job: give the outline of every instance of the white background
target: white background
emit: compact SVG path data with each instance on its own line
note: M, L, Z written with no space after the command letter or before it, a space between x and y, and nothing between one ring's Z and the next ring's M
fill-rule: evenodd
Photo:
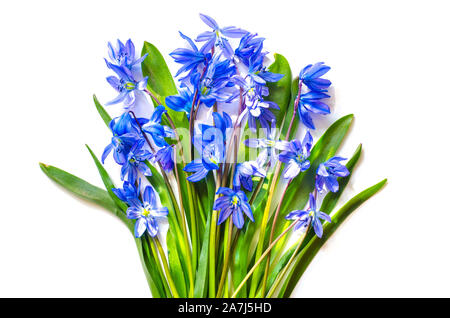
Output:
M111 137L96 112L91 98L94 92L103 103L116 95L104 80L109 74L102 58L107 56L107 41L132 38L139 50L144 40L154 42L169 62L168 52L184 44L177 34L178 29L193 37L207 28L198 17L199 12L211 15L222 25L235 25L265 36L268 50L283 54L290 62L294 74L307 64L322 61L333 67L328 76L333 82L335 96L332 115L320 121L319 133L336 118L349 113L355 113L355 121L340 155L349 156L361 141L365 152L349 187L350 194L354 194L386 177L390 180L382 191L356 211L326 244L311 264L295 293L296 297L335 296L349 297L450 296L449 210L447 206L449 179L448 161L450 41L449 7L442 1L226 1L73 1L4 1L0 8L1 60L0 80L1 100L1 165L2 170L0 224L0 296L55 297L150 297L133 239L126 228L105 211L76 199L49 180L39 169L38 161L58 166L100 186L101 181L83 143L88 143L99 156ZM170 61L172 72L177 67Z

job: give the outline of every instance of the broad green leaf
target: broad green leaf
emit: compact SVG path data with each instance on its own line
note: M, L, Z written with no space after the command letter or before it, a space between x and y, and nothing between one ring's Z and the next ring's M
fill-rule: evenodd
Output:
M328 193L323 200L321 206L320 211L330 214L336 205L340 197L344 191L352 175L353 170L358 161L360 157L362 148L361 144L360 144L351 158L346 165L350 173L350 175L344 178L338 178L339 189L336 193L330 192ZM314 235L314 232L309 232L303 242L300 251L307 245Z
M67 172L56 167L39 163L40 167L45 174L51 179L69 191L73 193L79 197L91 202L95 203L103 207L109 211L115 213L118 211L117 206L106 191L95 186Z
M128 207L125 203L120 200L112 191L112 189L116 187L115 186L109 175L101 163L93 152L87 144L86 146L92 157L98 170L102 180L107 190L111 197L118 206L124 211L126 211Z
M297 283L319 250L349 215L363 203L379 191L384 186L388 179L385 179L380 182L356 195L351 199L340 209L332 216L332 223L327 223L324 225L322 238L314 236L305 248L299 253L294 262L293 268L287 277L285 284L279 295L283 297L289 297L297 284Z
M177 95L178 91L172 76L166 63L163 57L157 48L152 44L148 42L144 42L142 52L142 56L147 53L149 54L142 63L142 71L144 76L148 76L148 88L159 100L165 106L165 97L173 95ZM188 123L186 114L183 112L176 112L168 108L167 110L177 128L183 127L184 128L188 128Z
M324 162L333 156L341 144L348 130L353 119L353 115L351 114L341 118L331 125L314 146L312 150L309 158L311 165L307 171L299 174L296 178L293 179L286 193L280 213L279 220L282 220L290 211L303 208L308 199L309 193L314 189L315 183L315 177L316 171L320 163ZM281 231L286 222L277 222L276 237Z
M103 207L119 218L127 227L133 235L134 229L134 225L132 221L127 218L123 210L121 210L107 192L73 175L58 168L40 163L40 166L43 172L51 179L72 193L81 198L99 205ZM153 297L165 297L165 295L160 282L160 277L154 271L155 266L151 259L147 259L144 253L141 239L135 239L135 240L138 251L149 286Z
M286 114L286 111L288 107L291 96L291 91L292 73L288 62L285 57L280 54L275 53L274 55L275 61L268 67L268 71L275 73L285 75L279 81L275 82L268 82L267 85L269 89L269 95L267 98L267 100L274 102L279 106L279 110L272 109L271 111L275 114L278 126L280 126Z
M108 128L109 128L109 125L112 119L109 114L108 114L104 108L99 102L96 96L97 95L93 95L93 99L97 110L99 114Z

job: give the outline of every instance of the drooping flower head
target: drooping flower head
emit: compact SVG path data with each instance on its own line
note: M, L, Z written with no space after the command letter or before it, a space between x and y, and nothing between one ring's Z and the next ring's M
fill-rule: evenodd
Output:
M169 55L173 58L176 63L182 64L182 67L178 71L175 76L177 77L181 74L185 72L189 74L198 72L198 68L203 68L211 58L211 54L199 51L193 40L179 31L181 37L189 43L191 49L183 48L179 48L175 50L171 53Z
M232 121L228 114L225 112L221 115L213 111L214 126L206 125L200 125L200 129L201 133L194 135L193 140L194 146L202 158L195 159L184 167L184 171L189 172L194 172L194 174L190 175L187 179L192 182L196 182L206 177L209 171L219 169L219 164L224 162L225 157L227 130L232 126Z
M127 175L127 179L130 183L134 183L136 181L139 171L145 176L151 176L151 171L145 161L152 158L153 154L143 148L145 142L144 139L140 139L140 140L136 142L130 150L128 154L126 162L122 165L121 172L121 178L123 181Z
M124 181L122 188L123 189L117 188L113 188L112 190L115 195L122 201L130 205L131 205L131 201L135 199L138 199L140 195L140 187L141 179L139 179L139 184L136 186L128 181Z
M346 160L346 158L336 156L331 158L326 162L320 164L317 170L316 181L316 187L319 192L322 192L327 189L332 192L337 192L339 189L339 184L336 177L345 177L349 175L349 172L346 166L343 165L339 162Z
M161 125L162 114L166 112L164 106L160 105L155 108L152 114L148 120L143 118L139 120L142 126L142 130L147 133L150 134L154 142L158 147L162 147L168 144L167 143L164 138L166 137L170 137L173 135L173 131L169 127Z
M244 192L239 190L234 192L232 189L222 187L218 189L217 194L223 195L217 199L214 203L213 209L221 212L219 213L218 224L223 223L226 219L232 215L232 219L235 226L240 229L244 226L244 219L243 212L254 222L254 220L250 205L246 196Z
M318 114L330 114L330 107L322 100L331 97L326 92L331 83L327 78L326 80L320 77L329 71L330 67L325 65L322 61L313 65L311 64L302 69L299 75L299 84L300 82L299 92L300 96L299 101L299 116L302 122L310 129L315 129L310 113ZM310 92L303 93L301 89L302 84L309 88Z
M167 145L162 148L158 150L154 157L156 161L160 163L162 168L166 171L171 171L174 167L174 153L173 148L171 145Z
M236 48L235 52L235 56L239 58L244 65L249 66L250 64L250 60L254 60L264 56L268 53L262 52L264 38L258 38L256 34L247 33L246 35L241 38L238 48Z
M312 91L322 91L327 89L332 84L330 80L321 78L321 76L327 73L330 69L330 67L325 65L323 62L319 62L313 65L311 64L302 69L299 75L299 79Z
M138 127L135 121L128 112L114 119L110 122L109 126L113 134L113 136L110 144L106 146L101 158L103 163L111 151L113 151L113 156L115 161L119 164L124 164L127 158L128 152L131 148L140 138L140 132Z
M296 139L292 140L289 144L288 150L282 152L279 156L279 160L286 164L285 168L283 172L283 177L286 179L292 179L297 176L301 172L305 171L310 168L310 163L308 159L312 145L313 140L311 135L308 130L302 142Z
M311 117L310 113L319 114L325 115L330 113L330 109L328 105L321 100L331 97L323 92L310 91L309 93L301 94L300 98L299 115L302 122L310 129L315 129L315 126Z
M147 57L148 53L141 57L136 59L135 47L130 38L125 45L118 39L117 42L117 46L115 47L108 41L108 54L110 59L110 63L120 67L125 67L131 70L133 66L137 66L141 64L144 60Z
M165 101L167 106L168 107L173 110L179 112L185 112L187 115L188 120L189 120L191 110L193 105L194 99L194 95L192 91L187 87L185 87L179 91L179 95L175 95L166 97Z
M268 82L276 82L280 80L284 75L282 74L273 73L267 70L267 69L263 64L263 56L256 56L251 59L248 71L248 74L254 82L259 84L261 85L265 85L267 81Z
M293 211L286 216L286 219L291 220L299 220L297 224L294 227L294 231L303 228L307 228L311 223L315 233L321 239L323 232L323 227L320 219L324 220L331 223L331 219L329 215L323 212L317 210L316 201L314 195L310 192L309 199L309 207L306 211L304 210L297 210Z
M263 151L258 157L255 161L247 161L236 165L235 172L233 179L233 186L234 190L240 190L241 185L248 191L252 191L253 185L252 177L254 176L263 178L266 176L266 172L263 166L266 160L267 156L267 152Z
M151 186L147 186L144 191L142 198L142 201L137 198L128 199L130 206L127 210L127 217L130 219L134 219L136 220L134 233L136 238L140 237L147 231L151 237L155 237L158 233L159 228L158 223L158 219L164 218L168 215L168 211L167 207L158 207L157 205L155 192Z

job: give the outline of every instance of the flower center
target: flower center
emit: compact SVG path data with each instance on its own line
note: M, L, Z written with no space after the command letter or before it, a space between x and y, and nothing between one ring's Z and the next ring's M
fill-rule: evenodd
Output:
M206 86L203 86L201 90L201 94L204 96L209 94L210 90L210 88Z
M134 90L136 86L135 87L135 83L130 82L126 82L124 85L125 89L130 90L128 91Z
M151 211L145 208L144 208L142 212L142 216L147 217L151 214Z
M238 205L240 201L238 196L236 195L234 195L231 200L231 201L234 206Z

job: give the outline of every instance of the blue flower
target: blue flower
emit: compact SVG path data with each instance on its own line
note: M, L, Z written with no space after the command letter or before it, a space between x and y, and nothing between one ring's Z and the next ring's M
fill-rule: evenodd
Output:
M162 168L166 171L170 171L174 168L174 164L173 155L174 157L173 147L169 145L167 145L160 149L159 149L155 155L155 160L160 163Z
M149 159L153 156L148 150L143 150L144 143L144 139L140 139L140 140L136 142L130 150L128 154L126 162L122 165L121 172L121 180L124 180L125 176L128 176L128 182L133 183L136 181L138 173L139 172L146 176L151 176L151 170L147 165L145 161Z
M143 195L143 199L141 202L139 199L135 198L129 200L130 206L127 210L127 217L130 219L136 219L134 235L135 234L136 239L140 237L147 231L151 237L155 237L158 233L159 228L158 223L158 219L165 218L168 214L168 207L157 207L156 198L155 192L151 186L147 186L144 191Z
M297 210L293 211L286 216L286 219L291 220L296 220L300 219L296 225L294 226L294 230L297 230L301 228L307 228L312 223L315 234L321 239L323 232L323 227L320 219L324 220L331 223L331 219L329 215L323 212L317 210L316 201L314 196L310 192L309 199L309 209L305 211L303 210Z
M129 113L125 113L122 115L114 119L110 122L109 126L113 134L112 140L110 144L106 147L102 155L102 164L113 149L113 156L115 160L118 164L124 164L126 160L128 152L131 148L140 138L140 132L135 120L131 117Z
M268 138L252 138L244 140L244 144L248 147L255 148L262 148L264 152L266 152L269 158L271 166L274 167L275 165L275 161L278 157L276 150L286 151L290 149L290 143L286 141L276 140L274 139L276 130L271 130L267 137Z
M336 156L331 158L326 162L320 164L317 170L316 183L316 187L319 192L323 192L326 188L327 189L332 192L337 192L339 189L339 184L336 177L345 177L349 175L349 172L346 166L343 165L339 162L347 159Z
M255 82L261 85L267 84L265 83L267 82L277 82L285 75L281 74L274 73L267 71L267 68L263 66L263 60L264 56L256 56L250 60L249 71L248 69L248 74L252 79Z
M279 160L287 165L286 166L283 172L283 177L286 179L292 179L297 176L301 172L305 171L310 168L310 163L308 159L312 145L313 140L311 135L308 130L302 142L296 139L290 142L289 150L283 151L279 156Z
M125 45L119 40L117 40L117 45L116 49L109 41L108 44L108 53L111 63L120 67L124 66L131 70L133 66L141 64L146 57L147 57L148 53L141 57L137 59L135 57L135 47L130 38Z
M319 78L323 75L329 71L330 67L325 65L322 61L313 65L311 64L305 67L299 74L299 78L310 90L315 91L322 91L328 89L332 82L327 79Z
M248 33L243 37L241 39L238 47L235 51L235 56L239 57L240 61L246 65L246 66L250 66L250 60L259 58L260 56L264 56L267 54L262 52L264 38L256 38L257 34L252 34Z
M139 119L142 124L142 130L147 133L150 134L153 140L158 147L162 147L168 144L167 143L164 138L169 137L173 135L173 131L168 127L161 125L161 120L162 114L166 112L165 107L161 105L156 107L153 112L149 120L145 119Z
M193 103L194 95L188 87L186 87L181 90L180 89L179 95L169 96L165 99L166 106L175 111L180 112L185 112L187 115L188 120L189 120L190 114L192 107Z
M248 191L252 191L253 185L252 176L255 176L263 178L267 175L263 167L263 166L267 157L267 152L262 152L255 161L249 161L241 163L236 165L236 170L233 179L233 186L235 190L240 190L241 185Z
M329 106L320 100L325 98L329 98L330 96L322 92L311 91L305 94L301 94L300 99L299 115L301 120L307 127L311 129L315 129L314 124L310 115L310 113L321 114L329 114L330 110Z
M278 105L274 102L268 101L263 100L260 96L254 96L253 100L247 97L245 101L246 108L241 114L241 116L248 113L248 126L252 132L256 132L257 125L255 121L259 120L261 126L266 132L266 134L274 128L276 123L276 118L274 114L269 109L279 109Z
M119 77L111 76L106 78L108 82L119 94L117 97L105 104L108 105L116 104L122 101L126 109L134 105L136 99L135 95L136 91L143 91L146 89L148 77L146 77L140 81L136 81L133 76L131 72L128 68L122 66L118 66L107 62L108 67L112 69Z
M191 83L196 89L198 93L199 99L205 106L212 107L217 102L230 102L233 95L229 92L229 88L235 86L234 82L231 81L231 77L236 74L236 68L227 60L220 61L220 54L216 54L208 65L205 73L202 78L201 74L197 73L191 77Z
M235 226L240 229L244 226L244 220L243 211L254 223L254 220L250 205L249 205L247 197L243 191L234 191L228 188L220 187L217 192L217 194L223 194L214 203L213 209L221 212L219 213L218 224L222 223L232 214L232 219Z
M200 50L204 53L209 52L215 45L221 48L227 58L231 58L233 55L233 50L227 39L224 37L236 38L240 38L247 34L248 32L239 28L232 26L220 28L216 21L212 18L204 14L200 14L200 19L212 29L212 31L207 31L201 34L197 37L196 41L201 42L206 42Z
M113 188L112 190L115 195L122 201L130 205L130 201L135 200L133 199L138 199L140 194L139 192L140 186L140 180L139 178L139 183L137 187L133 184L127 181L124 181L122 188L123 189L117 188Z
M175 76L179 76L182 72L196 72L200 65L205 65L211 57L211 54L209 53L206 54L198 50L197 46L194 43L191 39L183 34L184 33L179 32L181 37L187 41L191 47L191 49L183 48L179 48L175 50L171 53L169 55L173 58L175 62L183 65L178 71Z
M186 179L192 182L196 182L206 177L209 171L219 169L219 164L224 162L225 157L226 139L227 131L232 125L232 121L228 114L224 113L222 116L214 111L213 114L214 122L215 126L204 125L200 125L201 133L194 136L193 139L194 146L202 158L195 159L186 165L183 170L187 172L195 172Z

